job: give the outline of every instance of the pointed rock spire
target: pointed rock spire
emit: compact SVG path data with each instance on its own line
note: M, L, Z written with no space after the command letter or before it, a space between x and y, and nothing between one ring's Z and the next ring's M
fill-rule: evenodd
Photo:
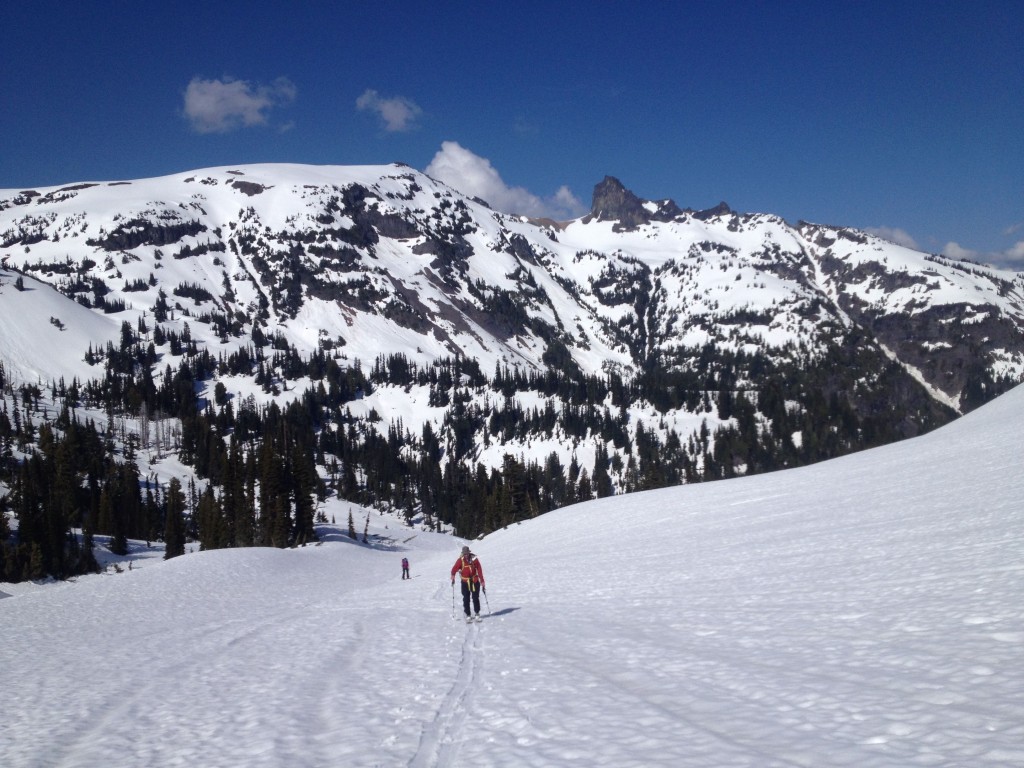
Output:
M607 176L594 187L591 215L599 221L617 221L625 228L634 228L650 221L650 215L643 205L643 201L630 191L617 179L611 176Z

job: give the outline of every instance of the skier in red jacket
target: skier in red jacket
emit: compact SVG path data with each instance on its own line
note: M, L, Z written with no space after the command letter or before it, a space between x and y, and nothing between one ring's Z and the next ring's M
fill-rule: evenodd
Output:
M480 620L480 591L486 589L485 582L480 562L467 546L463 546L461 555L454 565L451 570L451 582L454 583L457 574L461 576L461 582L464 610L467 622L472 621L474 616L471 612L471 599L476 619Z

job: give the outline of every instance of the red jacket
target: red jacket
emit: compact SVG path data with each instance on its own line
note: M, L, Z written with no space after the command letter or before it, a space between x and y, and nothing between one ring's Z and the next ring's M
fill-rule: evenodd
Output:
M463 581L477 583L485 587L484 577L479 559L475 558L471 561L467 560L460 556L451 569L451 574L453 581L456 574L460 575Z

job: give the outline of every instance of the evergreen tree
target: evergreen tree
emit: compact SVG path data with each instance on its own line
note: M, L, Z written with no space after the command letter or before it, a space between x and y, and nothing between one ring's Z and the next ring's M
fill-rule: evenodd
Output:
M579 501L587 501L593 499L593 489L587 470L583 469L581 473L576 495Z
M165 554L164 559L170 559L185 554L186 534L186 522L184 516L186 504L185 496L179 478L172 478L168 486L165 502Z
M595 460L591 482L597 497L601 498L613 495L613 487L611 478L608 471L609 462L607 446L604 442L599 442L596 447L595 454Z
M212 485L208 485L197 502L196 514L200 546L201 550L206 550L224 548L231 545L220 502L214 494Z
M293 532L294 544L301 546L316 539L314 524L314 511L313 496L315 492L316 469L311 456L295 445L292 451L288 474L291 481L291 492L294 502L295 518Z
M9 498L8 494L0 495L0 579L9 580L6 576L7 572L6 562L8 555L9 544L8 541L11 531L8 518Z

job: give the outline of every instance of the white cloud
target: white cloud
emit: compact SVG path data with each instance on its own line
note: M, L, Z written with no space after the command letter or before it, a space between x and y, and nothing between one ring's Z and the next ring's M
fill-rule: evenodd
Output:
M965 259L988 264L1005 269L1024 270L1024 241L1020 241L1005 250L994 252L981 252L965 248L954 242L947 243L942 250L942 254L955 259Z
M943 255L956 260L966 260L991 265L999 268L1024 271L1024 239L1006 250L991 252L975 250L965 247L954 241L947 242L938 252ZM918 250L924 250L909 233L899 228L881 226L883 227L864 228L865 231L900 245ZM1004 234L1011 234L1018 230L1016 226L1008 229Z
M1017 242L1015 245L1002 252L1001 263L1010 268L1019 269L1024 269L1024 240Z
M575 196L567 185L562 185L557 191L553 198L554 203L568 211L573 211L576 216L580 215L587 210L583 203Z
M917 250L922 250L913 237L903 229L894 227L880 226L882 227L871 227L865 228L865 231L900 245Z
M267 86L229 78L208 80L196 77L189 83L184 96L184 114L198 133L224 133L241 127L266 124L269 110L295 100L296 86L283 76Z
M486 158L481 157L464 148L454 141L445 141L425 170L427 174L453 187L468 196L484 199L495 209L505 213L563 220L577 217L586 212L586 208L567 186L562 185L552 197L542 198L521 187L510 187Z
M415 127L415 122L422 113L421 108L409 99L401 96L382 98L377 91L368 88L356 101L356 106L359 111L368 111L376 113L382 121L386 132L402 132L410 130Z
M951 241L944 246L941 251L943 255L956 259L966 259L977 260L980 255L979 252L961 246L956 242Z

